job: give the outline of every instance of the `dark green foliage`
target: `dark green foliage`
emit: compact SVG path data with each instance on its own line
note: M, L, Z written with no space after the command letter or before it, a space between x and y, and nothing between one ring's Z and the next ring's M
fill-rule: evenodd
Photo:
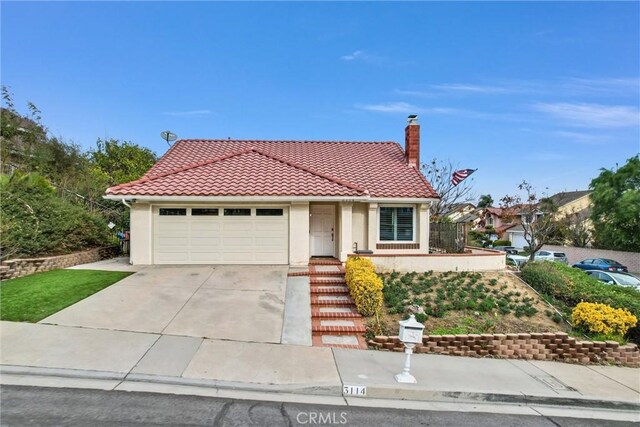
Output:
M46 179L37 174L26 175L15 173L10 176L4 175L0 176L0 208L2 215L0 246L3 258L14 257L27 257L39 255L67 253L86 248L97 247L109 242L110 233L104 218L57 196L55 190Z
M2 86L2 99L4 108L0 109L0 154L2 178L2 237L0 243L3 259L14 256L34 256L68 252L111 243L106 223L112 221L122 230L128 229L129 213L121 203L102 199L106 189L111 186L140 178L156 161L156 155L148 149L131 143L111 139L106 141L98 139L96 149L85 153L77 145L64 142L62 138L50 137L45 126L41 122L41 113L33 103L27 103L27 114L20 114L15 108L12 95L7 87Z
M416 321L420 323L424 323L427 319L427 315L424 313L416 313L415 316Z
M497 240L493 242L493 246L511 246L511 241L507 240Z
M598 177L592 180L590 187L593 191L590 196L592 203L591 217L596 246L601 248L628 251L640 251L640 157L637 155L627 160L626 164L615 171L603 169Z
M541 293L565 305L565 311L569 314L570 310L582 301L607 304L615 308L622 308L628 310L640 319L640 292L635 289L605 284L579 270L559 263L545 262L541 263L529 263L522 269L521 278ZM640 329L637 325L628 332L628 338L635 342L640 342Z

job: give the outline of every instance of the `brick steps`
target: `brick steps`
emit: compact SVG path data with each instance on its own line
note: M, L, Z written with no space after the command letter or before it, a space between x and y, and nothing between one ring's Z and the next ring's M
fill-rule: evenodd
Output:
M366 328L363 323L361 315L357 313L354 303L346 286L344 268L339 260L321 258L323 259L311 259L309 265L310 289L311 295L312 331L312 342L314 346L361 349L366 349L367 345L364 339Z
M350 307L354 305L353 300L349 297L344 296L346 295L322 295L322 297L318 296L312 296L311 301L312 309L314 305L316 306L346 306ZM323 298L325 297L336 297L334 298Z
M358 313L354 311L344 312L332 312L320 311L321 308L330 308L328 307L312 307L312 319L318 319L322 318L331 319L356 318L362 318ZM350 308L348 307L339 307L342 308Z
M341 266L342 262L334 258L311 258L309 262L309 265L334 265Z
M328 278L324 277L320 278L313 276L311 276L310 280L310 284L313 285L346 285L346 281L344 279L344 275L341 277L336 277Z
M348 294L349 292L347 286L315 286L311 285L311 295L318 294Z

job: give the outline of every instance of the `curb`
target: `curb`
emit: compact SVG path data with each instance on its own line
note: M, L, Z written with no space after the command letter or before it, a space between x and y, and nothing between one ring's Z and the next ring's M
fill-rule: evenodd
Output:
M541 405L555 407L584 408L640 412L640 403L633 402L584 398L535 396L523 394L509 394L447 391L432 391L420 389L402 389L386 387L367 386L367 397L343 396L341 386L327 384L309 385L287 385L231 382L225 381L139 374L54 368L46 368L10 365L0 365L0 374L66 378L67 379L111 380L162 385L188 386L202 388L228 390L296 395L348 398L356 400L364 399L368 400L385 399L404 401L479 403L533 406Z

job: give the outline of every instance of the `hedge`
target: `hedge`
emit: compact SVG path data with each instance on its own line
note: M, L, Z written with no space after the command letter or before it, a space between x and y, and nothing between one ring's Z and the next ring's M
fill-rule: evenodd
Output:
M345 278L350 294L353 299L359 313L364 316L371 316L379 312L382 307L383 301L383 283L379 276L375 273L375 267L371 260L367 258L350 257L345 264Z
M498 246L511 246L511 241L509 240L497 240L492 243L493 247Z
M535 289L544 294L562 302L572 308L576 306L581 302L599 303L608 305L614 308L625 309L640 319L640 292L632 288L605 284L586 274L581 270L558 263L552 262L527 263L522 269L521 278ZM640 326L629 329L628 338L636 343L640 342Z

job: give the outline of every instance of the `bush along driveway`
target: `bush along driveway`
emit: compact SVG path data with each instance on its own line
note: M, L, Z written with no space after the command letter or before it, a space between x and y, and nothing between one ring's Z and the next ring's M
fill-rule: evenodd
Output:
M130 275L130 272L121 272L86 270L54 270L5 281L0 286L0 319L10 321L37 322L113 284Z

